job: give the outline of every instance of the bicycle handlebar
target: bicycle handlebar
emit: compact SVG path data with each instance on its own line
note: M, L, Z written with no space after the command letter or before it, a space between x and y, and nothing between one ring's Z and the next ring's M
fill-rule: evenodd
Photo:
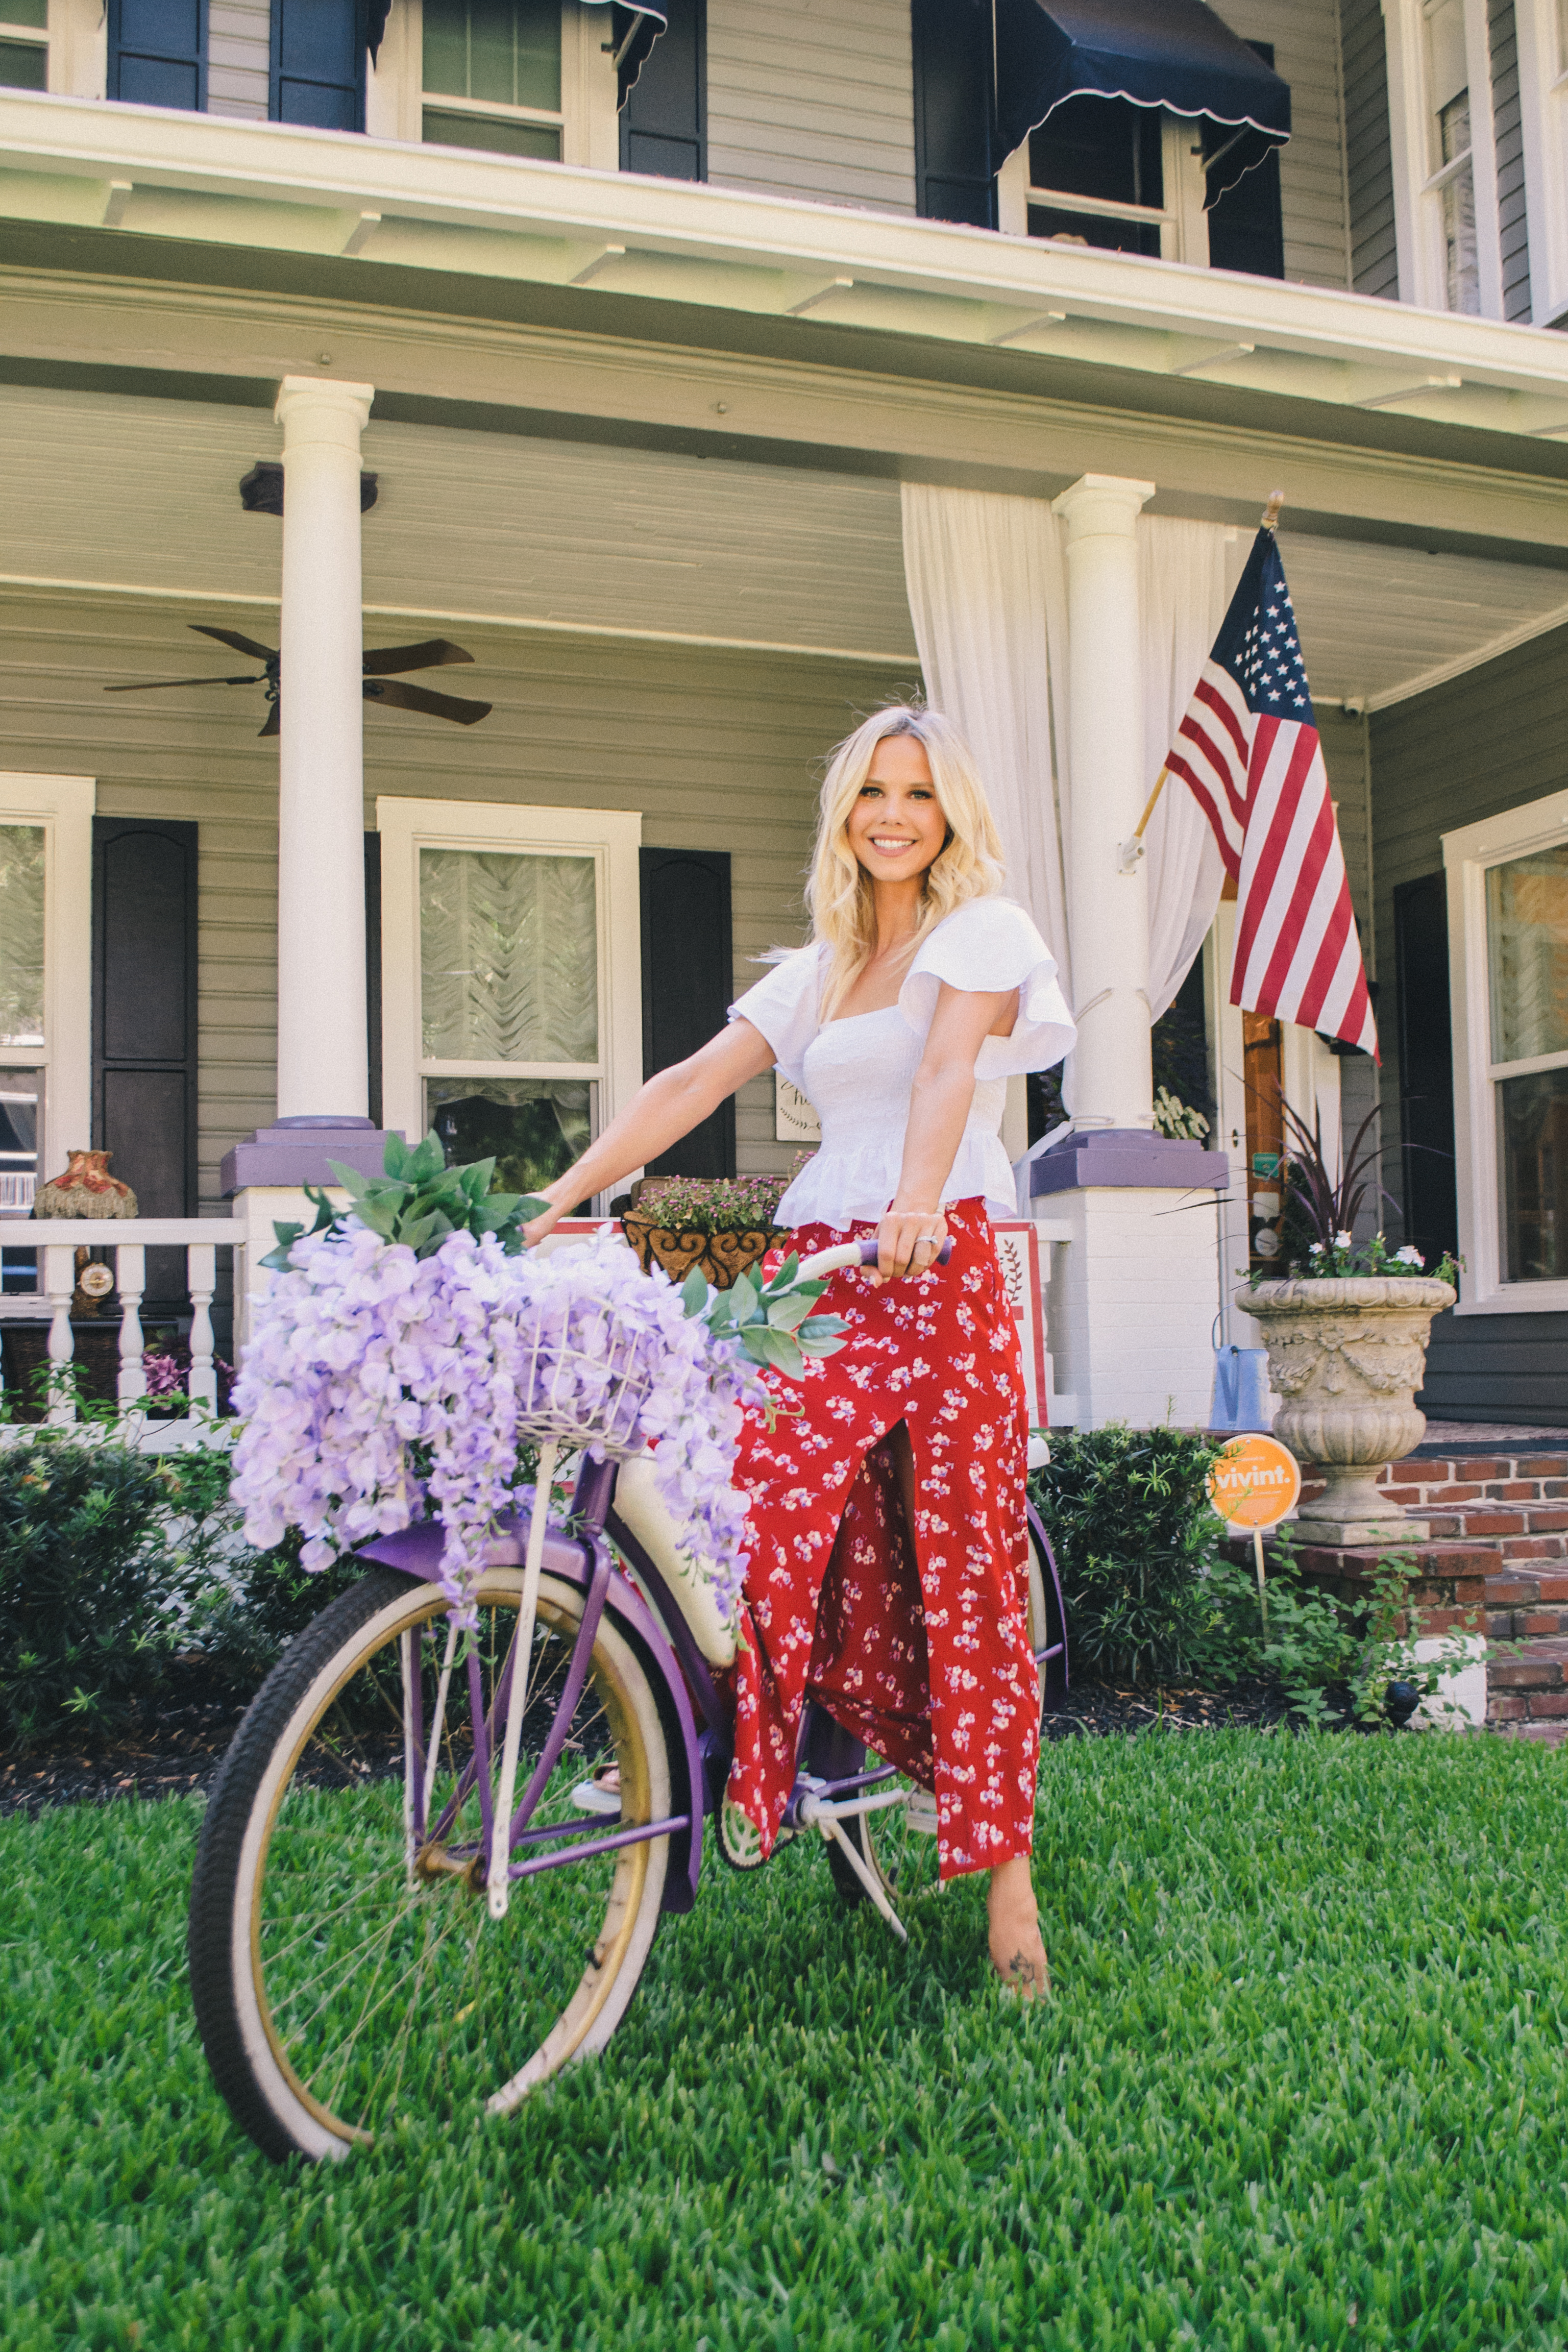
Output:
M859 1241L837 1245L804 1259L798 1269L802 1279L818 1279L842 1268L857 1265L874 1266L878 1260L879 1244L876 1238L868 1236ZM949 1236L943 1242L933 1263L944 1265L952 1256L953 1243Z

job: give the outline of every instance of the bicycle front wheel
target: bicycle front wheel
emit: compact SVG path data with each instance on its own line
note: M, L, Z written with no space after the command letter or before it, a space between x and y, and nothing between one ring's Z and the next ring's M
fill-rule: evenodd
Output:
M249 1709L215 1786L203 1826L192 1895L188 1949L197 2019L214 2078L239 2124L269 2156L338 2157L389 2130L478 2110L504 2113L572 2060L603 2047L627 2008L658 1927L668 1852L667 1834L587 1855L515 1881L506 1918L491 1920L484 1896L483 1795L474 1770L473 1706L494 1725L502 1669L517 1623L521 1572L492 1569L479 1585L478 1633L456 1635L438 1588L380 1570L338 1599L289 1647ZM605 1613L563 1752L528 1826L565 1834L531 1841L512 1861L571 1850L670 1815L670 1774L658 1676L635 1637ZM548 1571L541 1582L518 1782L521 1789L556 1716L583 1612L582 1591ZM619 1771L620 1819L582 1810L595 1769L614 1764Z

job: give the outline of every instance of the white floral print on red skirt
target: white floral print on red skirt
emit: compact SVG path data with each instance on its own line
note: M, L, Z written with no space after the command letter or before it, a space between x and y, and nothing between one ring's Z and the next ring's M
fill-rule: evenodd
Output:
M1025 1483L1027 1430L1019 1343L983 1202L973 1199L944 1209L954 1248L947 1266L876 1288L857 1270L833 1276L821 1305L849 1326L838 1353L808 1360L804 1381L765 1375L779 1409L771 1430L762 1407L746 1412L734 1478L750 1495L747 1641L731 1674L736 1703L736 1747L728 1792L754 1823L770 1852L794 1780L805 1696L937 1795L942 1876L987 1868L1030 1850L1038 1750L1038 1681L1028 1633ZM901 1420L910 1431L917 1501L911 1547L885 1436ZM805 1226L790 1238L802 1255L877 1230L858 1223L848 1232Z

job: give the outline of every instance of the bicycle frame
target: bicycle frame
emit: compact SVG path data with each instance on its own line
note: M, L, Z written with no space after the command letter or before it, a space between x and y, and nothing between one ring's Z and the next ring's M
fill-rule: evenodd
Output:
M419 1677L405 1668L405 1832L411 1869L417 1852L448 1828L477 1782L480 1801L483 1861L509 1883L665 1835L673 1841L663 1907L679 1913L693 1907L700 1874L703 1822L722 1805L732 1753L732 1701L713 1675L657 1562L613 1511L617 1465L584 1458L570 1513L576 1534L548 1524L543 1530L543 1569L583 1591L584 1606L565 1682L542 1750L509 1817L504 1874L499 1870L489 1771L499 1727L507 1721L521 1623L515 1632L488 1710L482 1703L478 1662L470 1651L466 1664L474 1754L435 1824L426 1818L431 1769L416 1762L437 1752L455 1651L450 1638L437 1691L437 1717L426 1738ZM679 1740L670 1762L685 1777L675 1811L661 1820L554 1846L554 1850L517 1860L518 1849L575 1837L569 1825L531 1826L531 1816L559 1761L588 1675L595 1639L606 1609L641 1643L661 1680ZM817 1828L838 1843L874 1904L901 1938L904 1928L839 1823L901 1800L880 1787L897 1775L891 1765L833 1779L799 1772L784 1820L790 1829ZM375 1540L359 1557L434 1582L445 1541L440 1526L426 1523ZM1065 1614L1054 1554L1031 1505L1027 1516L1053 1584L1060 1639L1037 1652L1037 1662L1067 1683ZM504 1514L489 1551L492 1566L524 1565L531 1512ZM876 1257L872 1243L844 1244L807 1261L801 1272L811 1276Z

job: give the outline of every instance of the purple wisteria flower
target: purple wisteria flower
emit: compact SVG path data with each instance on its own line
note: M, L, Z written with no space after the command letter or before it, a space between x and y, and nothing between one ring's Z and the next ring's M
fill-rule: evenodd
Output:
M494 1236L456 1233L425 1259L350 1220L342 1233L301 1236L257 1312L234 1402L247 1422L235 1452L234 1490L250 1542L269 1547L292 1525L304 1532L303 1565L321 1569L338 1553L432 1516L446 1530L439 1580L461 1623L474 1622L477 1584L497 1517L518 1500L519 1446L555 1435L602 1458L655 1447L655 1475L685 1551L704 1562L721 1606L732 1612L744 1578L746 1498L731 1486L742 1402L762 1393L757 1370L732 1338L716 1337L660 1271L644 1275L632 1254L608 1233L586 1246L544 1256L506 1255Z

